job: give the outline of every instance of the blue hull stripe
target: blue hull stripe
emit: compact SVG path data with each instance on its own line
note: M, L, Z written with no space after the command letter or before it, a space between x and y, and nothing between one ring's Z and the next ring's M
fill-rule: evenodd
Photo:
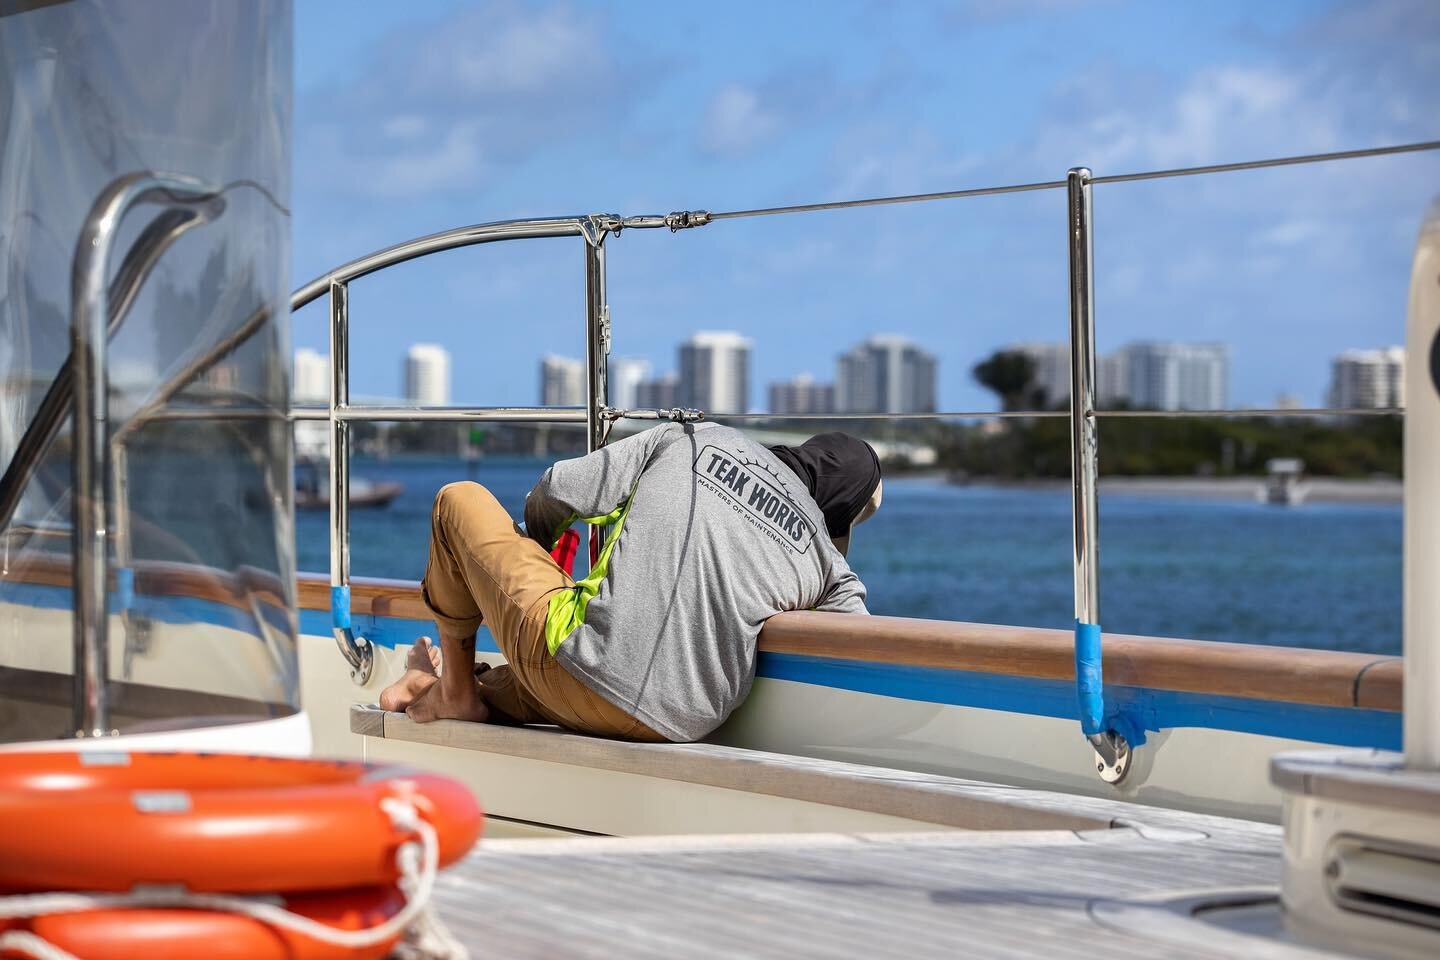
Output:
M1396 712L1287 703L1174 691L1106 685L1106 705L1147 731L1181 727L1203 727L1338 745L1399 750L1401 743L1401 716ZM788 654L760 653L757 673L761 676L904 699L1075 720L1075 687L1068 681L1010 676L948 669L855 661Z

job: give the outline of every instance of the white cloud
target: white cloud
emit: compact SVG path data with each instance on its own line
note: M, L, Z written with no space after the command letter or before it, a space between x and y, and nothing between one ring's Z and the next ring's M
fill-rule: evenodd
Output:
M496 0L422 27L396 32L367 54L367 70L361 79L344 87L301 91L297 108L297 151L306 155L301 168L316 178L301 189L382 198L418 198L481 188L485 175L504 162L513 164L538 150L573 141L619 123L631 100L631 67L612 58L603 12L556 2L540 7Z
M1283 222L1259 234L1256 239L1261 245L1279 247L1289 247L1309 243L1324 235L1325 229L1319 222L1309 219L1297 219Z
M973 26L991 24L1036 17L1049 17L1080 12L1090 8L1114 5L1118 0L953 0L942 9L942 20L954 26Z
M477 124L460 123L453 126L436 142L415 142L402 149L388 151L374 158L368 166L373 173L373 180L369 181L370 192L381 197L403 199L417 197L442 190L458 182L479 177L485 170L480 130Z
M963 178L972 175L980 164L975 156L959 152L932 131L923 127L900 127L888 122L855 125L838 139L832 151L832 165L835 171L835 184L831 197L854 198L940 191L958 188Z
M408 84L412 90L449 99L456 96L489 99L502 95L550 95L559 87L591 79L603 81L609 67L599 22L561 4L534 12L506 3L495 3L475 12L457 17L431 32L411 62L413 73Z
M383 135L393 140L412 140L425 134L429 130L429 125L425 117L412 113L402 113L391 117L382 124L381 129Z
M1299 79L1278 67L1225 66L1209 68L1192 76L1168 100L1140 88L1154 78L1117 75L1109 71L1071 78L1056 93L1057 108L1036 137L1030 152L1053 168L1083 161L1099 174L1206 164L1256 156L1321 151L1332 147L1336 138L1324 112L1301 107L1302 89ZM1081 90L1087 98L1076 103Z
M747 152L767 140L780 130L782 123L781 114L761 103L760 94L753 88L732 83L718 91L711 99L704 114L700 140L702 150L719 155L735 155Z
M703 154L732 158L741 156L769 144L780 135L803 140L824 124L852 124L856 117L874 116L877 106L899 95L910 78L881 63L861 79L840 77L831 63L821 62L791 63L753 82L732 81L720 87L711 96L702 115L695 143Z
M1135 135L1143 159L1163 166L1203 163L1237 139L1250 137L1279 123L1304 139L1297 152L1324 148L1332 140L1324 126L1307 122L1299 125L1293 120L1300 87L1293 77L1274 69L1229 66L1201 72L1175 100L1172 118L1152 131Z

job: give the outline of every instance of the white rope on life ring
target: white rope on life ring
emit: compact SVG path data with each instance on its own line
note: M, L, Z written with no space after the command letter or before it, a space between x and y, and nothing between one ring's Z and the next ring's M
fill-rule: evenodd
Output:
M385 922L361 931L339 930L261 899L221 894L146 889L123 894L55 893L25 894L0 897L0 919L14 919L101 909L179 907L233 913L337 947L356 949L371 946L405 933L409 927L414 941L406 945L411 956L433 957L437 960L464 960L469 954L428 907L439 868L439 843L436 831L407 800L389 796L379 803L397 829L417 832L422 843L406 842L395 851L399 885L406 898L406 906ZM0 951L10 949L38 960L82 960L28 931L14 930L0 933Z

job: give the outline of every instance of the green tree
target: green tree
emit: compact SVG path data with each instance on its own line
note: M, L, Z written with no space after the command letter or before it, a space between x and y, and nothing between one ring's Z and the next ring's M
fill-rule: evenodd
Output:
M1032 357L1022 351L1012 350L999 350L972 368L972 375L978 383L995 393L1005 411L1043 408L1047 400L1044 389L1035 384L1036 365Z

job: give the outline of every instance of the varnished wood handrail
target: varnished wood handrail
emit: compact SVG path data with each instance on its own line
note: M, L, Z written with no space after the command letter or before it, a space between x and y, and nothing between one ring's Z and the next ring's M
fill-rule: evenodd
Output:
M284 581L271 572L244 565L231 572L194 563L149 560L134 563L134 591L141 595L179 597L211 601L246 610L253 600L283 609L289 606ZM69 588L72 582L69 557L32 554L21 557L11 569L0 577L0 581ZM115 590L113 571L107 589Z
M1106 634L1104 640L1106 681L1129 686L1292 703L1400 711L1402 658L1339 651ZM796 611L775 616L766 623L759 640L760 651L1035 678L1074 681L1073 636L1064 630L890 617ZM354 578L352 584L352 613L430 620L416 581ZM299 604L304 609L329 610L329 580L321 575L299 575Z
M1120 685L1290 703L1397 711L1402 708L1402 658L1339 651L1105 634L1104 645L1106 680ZM776 615L767 622L758 641L761 652L957 670L1008 676L1073 681L1073 639L1068 630L799 611ZM144 562L136 563L136 591L141 594L192 597L244 608L253 599L284 608L286 590L274 575L249 568L231 573L184 563ZM351 587L352 613L429 621L418 581L354 578ZM31 557L2 578L10 581L68 587L70 583L67 558ZM297 575L297 601L300 609L330 611L330 587L326 575L305 573Z

